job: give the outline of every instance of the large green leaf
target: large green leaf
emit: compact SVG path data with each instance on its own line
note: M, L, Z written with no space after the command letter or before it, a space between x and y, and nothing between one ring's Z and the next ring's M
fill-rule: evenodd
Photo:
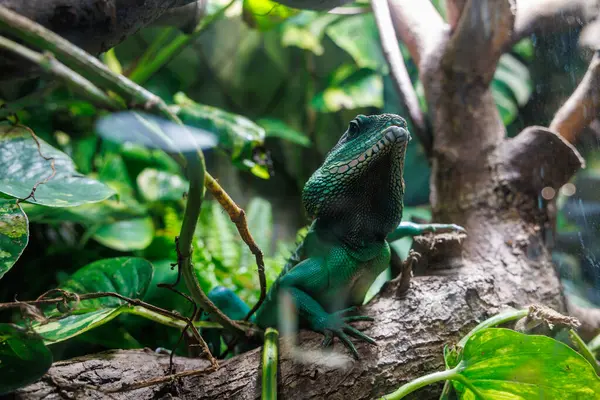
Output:
M34 382L46 373L51 366L53 361L52 353L44 344L43 340L39 336L20 327L10 324L0 324L0 395L13 391L21 387Z
M115 194L113 190L102 183L84 176L76 172L73 161L65 154L49 145L40 138L36 138L25 128L6 125L0 125L0 192L18 198L27 198L35 187L35 197L28 197L28 202L54 207L62 207L75 206L87 203L101 201Z
M269 0L244 0L243 5L243 13L244 21L250 26L261 31L266 31L272 29L280 24L287 19L299 13L300 10L287 7L285 5Z
M354 66L344 65L335 71L333 76L329 85L324 91L319 93L312 99L311 104L315 109L321 112L336 112L343 109L354 109L364 107L383 107L383 84L382 77L378 74L368 69L362 69L356 70Z
M174 101L177 105L176 111L178 115L186 125L203 129L218 135L218 147L230 156L233 163L240 168L249 170L257 176L265 179L269 177L268 164L264 147L265 129L243 116L227 112L217 108L197 103L179 91L174 97Z
M154 234L154 225L150 217L118 221L110 224L103 225L95 229L92 238L105 246L116 250L123 251L141 250L146 248L152 241Z
M359 68L368 68L376 71L387 72L387 64L383 55L378 37L378 29L372 14L366 15L357 15L344 18L337 22L327 27L326 32L329 37L340 47L346 51L354 60Z
M29 233L29 225L27 216L16 201L16 200L0 198L0 279L11 268L19 258L28 243Z
M125 257L120 257L100 260L83 267L76 272L62 285L61 289L79 294L99 292L113 292L131 298L141 299L145 296L153 276L153 265L141 258ZM76 309L68 316L46 323L34 323L34 329L49 343L59 342L75 336L108 322L129 309L129 305L115 297L101 297L94 299L82 300Z
M457 368L463 378L462 383L455 385L461 393L461 399L475 400L477 396L466 386L471 386L487 399L515 399L528 400L551 399L592 399L597 397L600 392L600 379L596 374L593 367L578 353L566 345L546 336L527 335L507 329L491 328L476 332L465 344L462 359Z

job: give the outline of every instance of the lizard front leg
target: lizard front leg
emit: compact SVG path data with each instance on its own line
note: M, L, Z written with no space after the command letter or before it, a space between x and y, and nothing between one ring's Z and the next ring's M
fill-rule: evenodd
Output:
M371 317L356 315L346 315L358 308L356 307L347 308L334 312L327 312L318 300L319 294L329 293L331 289L329 285L330 279L327 268L323 264L325 260L317 258L310 258L303 261L277 281L277 289L271 294L277 296L279 291L285 291L291 296L300 318L301 322L313 331L319 332L325 335L323 346L331 345L334 337L338 337L348 348L356 359L358 359L358 353L349 336L365 341L372 344L376 344L373 339L348 324L355 321L374 321ZM272 325L275 310L266 307L257 314L257 324L262 325ZM272 302L279 300L271 297Z

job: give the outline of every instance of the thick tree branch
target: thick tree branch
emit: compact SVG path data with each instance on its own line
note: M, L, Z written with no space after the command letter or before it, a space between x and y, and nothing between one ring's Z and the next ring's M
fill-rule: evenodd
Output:
M511 40L508 44L508 47L533 33L548 33L561 31L573 27L580 27L597 18L600 13L600 0L518 0L514 29Z
M417 65L420 65L424 55L434 51L438 44L445 30L445 23L433 6L430 1L396 0L387 0L389 5L394 27L399 39L406 45L413 59Z
M408 112L414 126L413 132L423 146L427 154L430 155L432 148L432 139L430 134L427 129L426 122L420 108L419 101L411 81L402 56L396 37L388 5L386 1L376 0L371 1L373 13L379 30L380 41L384 55L390 69L390 75L394 84L396 91L403 106Z
M555 130L571 143L575 143L579 134L596 118L600 117L600 51L597 51L593 57L587 71L582 80L572 95L558 111L554 117L550 125L550 129Z
M491 81L498 61L506 44L510 38L514 21L514 11L509 0L468 0L464 6L459 20L455 30L452 34L442 61L444 68L450 69L457 74L463 74L471 81L481 81L485 86Z

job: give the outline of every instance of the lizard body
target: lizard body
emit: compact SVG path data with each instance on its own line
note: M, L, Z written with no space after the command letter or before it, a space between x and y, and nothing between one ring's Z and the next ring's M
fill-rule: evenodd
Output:
M278 326L280 294L283 290L290 295L297 310L301 326L325 334L324 345L330 345L334 337L338 337L358 359L358 354L349 336L375 344L374 340L351 326L350 321L371 320L368 316L347 315L363 302L366 292L374 281L390 264L390 248L387 240L441 230L463 230L455 225L401 223L404 191L403 169L407 146L411 138L405 120L393 113L369 116L359 115L351 121L347 130L306 184L303 191L303 205L313 221L306 236L271 287L264 302L255 314L254 322L263 329ZM234 317L241 313L231 311L232 303L242 303L231 300L234 295L230 290L219 287L209 293L209 297L226 313Z

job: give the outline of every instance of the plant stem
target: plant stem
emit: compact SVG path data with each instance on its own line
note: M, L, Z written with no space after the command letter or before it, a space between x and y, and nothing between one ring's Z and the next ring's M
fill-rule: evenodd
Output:
M262 357L262 395L261 399L266 400L277 400L277 378L278 356L278 341L279 335L278 331L273 328L267 328L265 335L265 340Z
M130 314L139 316L170 327L181 329L186 328L188 324L184 321L179 319L175 319L148 309L142 306L132 306L124 309L124 312ZM220 324L208 321L195 321L194 326L198 328L211 329L209 328L219 329L223 327Z
M114 110L122 109L125 107L114 99L109 96L89 81L64 65L58 61L49 53L41 54L19 44L0 35L0 47L15 53L40 67L46 72L51 74L56 78L64 83L95 105L105 109Z
M420 388L433 383L445 380L459 379L458 366L452 369L433 373L416 379L405 384L395 391L387 395L383 396L380 400L398 400L415 391Z
M217 308L209 299L201 288L196 277L191 257L192 251L192 242L204 196L204 183L206 174L203 153L199 150L193 154L185 156L188 163L186 170L187 176L190 183L186 206L183 219L180 235L177 241L178 265L186 285L193 299L218 322L236 336L240 338L246 338L244 329L238 324L230 319Z
M480 323L459 341L458 346L463 348L470 337L478 331L523 318L529 314L529 309L528 309L506 311L496 315Z
M177 37L167 46L162 48L153 59L147 59L147 63L139 63L137 67L132 71L129 77L132 81L141 84L145 83L150 77L180 53L185 47L191 43L209 26L216 20L220 18L237 0L232 0L226 5L213 14L206 17L200 22L192 34L188 35L181 35Z
M596 374L600 376L600 365L599 365L591 351L580 336L572 329L569 329L569 334L571 341L575 344L578 349L580 354L594 367Z
M600 335L598 335L589 342L587 346L590 350L590 351L594 353L600 351Z
M172 113L162 99L126 78L114 73L99 60L55 33L36 23L0 5L0 30L8 32L30 45L53 53L57 59L76 71L96 85L113 91L121 96L129 103L140 105L147 109L154 109L171 120L179 122L179 118Z

